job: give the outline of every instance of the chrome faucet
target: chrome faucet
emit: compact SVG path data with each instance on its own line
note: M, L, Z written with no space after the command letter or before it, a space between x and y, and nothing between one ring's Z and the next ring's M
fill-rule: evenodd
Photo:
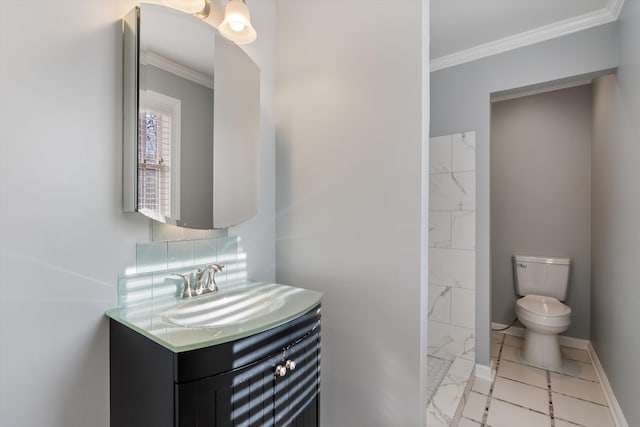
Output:
M223 266L216 264L211 264L203 268L199 268L195 273L183 274L174 273L173 275L183 278L183 287L181 297L184 298L188 298L218 291L217 285L215 281L215 273L222 271Z
M223 266L216 264L211 264L206 267L198 269L196 273L195 293L198 295L218 291L217 285L215 281L215 273L222 272Z

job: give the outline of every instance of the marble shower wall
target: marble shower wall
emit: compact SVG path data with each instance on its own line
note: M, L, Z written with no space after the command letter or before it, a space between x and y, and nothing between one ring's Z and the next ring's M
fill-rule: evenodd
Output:
M475 361L475 208L476 204L475 139L475 131L430 138L429 281L429 323L428 354L434 356L452 360L459 356Z

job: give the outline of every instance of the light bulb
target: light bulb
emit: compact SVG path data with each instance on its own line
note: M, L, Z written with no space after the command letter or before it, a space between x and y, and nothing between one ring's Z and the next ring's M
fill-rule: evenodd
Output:
M229 22L229 26L232 30L236 32L240 32L244 30L246 27L244 23L242 22Z
M218 29L223 36L232 41L238 44L245 44L253 42L256 38L256 32L251 23L249 9L243 0L229 0L225 9L225 16Z

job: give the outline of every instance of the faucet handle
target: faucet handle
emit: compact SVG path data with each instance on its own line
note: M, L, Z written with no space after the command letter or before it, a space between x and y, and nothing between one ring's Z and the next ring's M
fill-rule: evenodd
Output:
M191 280L191 275L189 274L185 274L173 273L172 276L176 276L182 278L183 282L182 298L188 298L192 297Z

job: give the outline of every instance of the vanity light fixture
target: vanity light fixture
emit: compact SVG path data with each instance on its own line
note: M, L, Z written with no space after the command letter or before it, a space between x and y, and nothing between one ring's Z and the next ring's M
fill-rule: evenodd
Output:
M256 40L257 34L251 23L249 9L244 0L230 0L225 8L225 16L222 22L218 27L219 32L226 38L238 44L248 44Z
M194 13L192 14L195 16L204 20L205 19L209 16L210 12L210 0L205 0L204 2L204 6L201 10Z
M205 19L209 15L210 9L210 0L161 0L167 6L198 17Z

